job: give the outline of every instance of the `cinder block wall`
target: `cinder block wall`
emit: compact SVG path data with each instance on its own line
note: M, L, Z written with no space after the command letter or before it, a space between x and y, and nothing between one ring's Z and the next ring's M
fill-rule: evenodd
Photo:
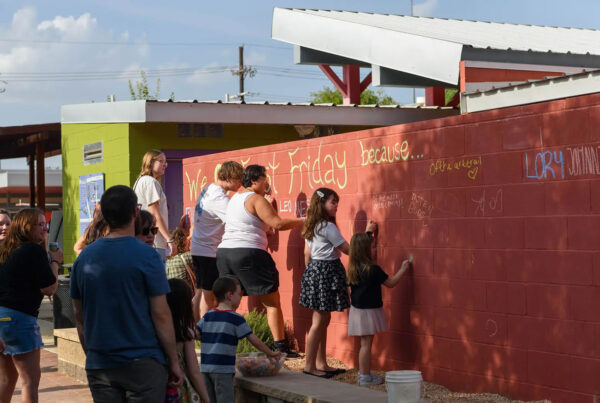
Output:
M334 188L341 196L337 222L348 241L354 231L363 231L368 218L379 222L378 262L390 274L410 252L414 255L414 268L395 289L384 291L384 303L391 330L375 337L373 364L380 369L419 368L426 379L459 391L499 393L522 400L549 398L557 402L591 402L594 395L600 395L600 119L600 93L587 96L371 130L193 158L184 161L184 204L192 206L203 184L213 181L216 164L228 159L267 166L278 211L282 216L303 214L314 189L322 184ZM270 248L279 268L285 319L292 324L301 349L310 323L310 312L297 304L303 267L301 230L280 233L270 239ZM333 314L328 334L328 353L350 364L357 364L358 343L346 336L347 312Z

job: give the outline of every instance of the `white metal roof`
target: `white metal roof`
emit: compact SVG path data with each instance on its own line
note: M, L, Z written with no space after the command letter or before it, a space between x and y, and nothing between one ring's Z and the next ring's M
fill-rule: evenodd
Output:
M526 83L504 87L468 94L461 94L460 104L462 113L468 113L527 104L535 103L600 92L600 70L585 72L542 80L530 81Z
M458 109L452 108L403 106L345 105L323 104L296 104L286 103L270 104L265 102L253 103L242 103L238 102L224 103L217 101L201 102L195 101L174 102L138 100L68 105L61 106L61 124L78 123L130 123L153 122L196 123L267 124L291 124L298 125L305 124L351 126L386 126L458 115Z
M523 52L534 53L582 55L578 58L572 58L565 63L572 66L591 67L600 60L600 30L524 25L397 15L374 14L359 12L276 8L273 15L272 38L306 48L371 64L375 70L382 67L454 85L458 84L459 70L459 61L465 57L465 49L496 50L517 53ZM554 64L563 64L564 58Z
M425 17L328 10L288 9L289 12L300 13L393 31L437 39L478 48L509 49L514 50L582 54L591 54L600 55L600 30L515 24Z

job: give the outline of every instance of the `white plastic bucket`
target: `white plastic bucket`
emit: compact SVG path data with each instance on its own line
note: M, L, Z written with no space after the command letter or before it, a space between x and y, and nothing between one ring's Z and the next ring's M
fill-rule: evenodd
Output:
M386 372L385 380L388 398L388 403L415 403L420 401L421 397L422 376L420 371L410 370L402 370L398 371L392 371Z

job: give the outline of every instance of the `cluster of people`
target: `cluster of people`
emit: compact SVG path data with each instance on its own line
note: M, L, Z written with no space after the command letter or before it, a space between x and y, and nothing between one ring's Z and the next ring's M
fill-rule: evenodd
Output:
M105 190L91 224L74 248L79 255L73 266L70 287L78 335L86 356L86 373L94 401L234 402L233 383L237 343L243 337L269 357L298 357L287 343L279 290L279 272L267 248L269 234L302 226L306 268L301 280L300 305L313 311L312 322L306 342L306 374L326 378L345 371L326 365L327 330L332 312L349 309L348 335L360 337L359 385L374 385L383 381L370 372L370 352L374 334L387 329L380 286L394 287L411 264L406 260L390 278L373 260L377 229L376 223L369 221L365 233L356 233L348 244L335 224L339 197L332 189L318 188L312 196L306 218L280 218L267 191L269 187L265 167L258 165L243 167L237 162L227 161L220 165L215 182L202 189L195 206L193 217L184 215L175 231L168 232L167 201L159 181L167 166L166 155L153 149L144 156L141 173L132 188L118 185ZM45 218L38 210L29 209L18 213L7 233L0 211L0 242L7 238L0 250L0 340L0 401L10 401L18 373L23 379L23 400L30 380L32 401L39 383L39 348L41 344L36 319L42 296L52 294L56 288L57 269L62 262L62 253L44 250ZM243 317L236 312L243 295L256 295L264 307L274 342L272 349L255 336ZM349 255L348 274L340 260L341 253ZM195 352L195 340L201 341L200 365ZM15 337L29 331L32 336L15 343ZM29 318L21 326L22 314Z

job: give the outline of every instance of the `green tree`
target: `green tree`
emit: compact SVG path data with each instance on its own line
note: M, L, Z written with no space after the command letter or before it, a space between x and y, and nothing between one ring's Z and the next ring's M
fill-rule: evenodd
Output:
M135 88L130 79L128 82L130 95L132 100L158 100L160 95L160 78L157 79L156 84L156 88L154 96L150 95L146 73L142 70L140 73L141 77L141 81L135 81ZM174 100L174 94L172 91L169 100Z
M388 95L381 89L375 91L367 89L361 93L360 100L360 105L371 105L375 104L384 105L393 105L397 103L392 97ZM310 101L315 104L320 103L326 103L343 104L343 98L341 93L336 89L325 86L322 90L310 93Z

